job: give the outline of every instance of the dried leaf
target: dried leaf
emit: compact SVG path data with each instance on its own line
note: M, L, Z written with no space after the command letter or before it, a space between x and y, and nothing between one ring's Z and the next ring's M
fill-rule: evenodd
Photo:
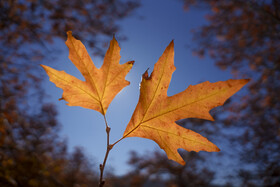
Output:
M56 86L62 88L64 92L61 99L67 101L69 106L78 106L95 110L105 115L109 105L114 98L125 86L129 85L129 81L125 80L125 77L132 67L134 62L130 61L124 64L119 64L120 57L120 48L114 37L111 41L109 48L105 55L103 64L100 69L96 68L89 55L84 45L73 37L71 31L67 32L68 37L66 44L69 49L69 58L82 74L86 81L82 81L62 71L58 71L42 64L42 66L50 77L50 81L56 84Z
M130 137L140 137L154 140L166 153L169 159L171 159L183 165L186 164L177 151L177 149L182 148L188 151L204 151L213 152L220 151L218 147L199 134L184 128L176 124L175 121L186 118L197 118L209 120L214 120L209 112L212 108L223 105L226 100L244 86L249 80L247 79L222 81L214 83L206 82L193 86L190 86L182 92L170 97L167 96L167 92L172 75L175 70L174 61L174 45L172 41L166 49L163 54L155 65L152 73L149 77L147 71L143 74L140 91L140 95L138 103L130 121L123 135L123 138Z

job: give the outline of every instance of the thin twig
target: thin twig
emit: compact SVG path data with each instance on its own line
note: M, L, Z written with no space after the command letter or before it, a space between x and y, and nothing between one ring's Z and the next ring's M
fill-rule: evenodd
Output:
M109 140L110 140L109 137L111 128L108 126L107 121L105 115L103 115L104 117L105 125L106 125L107 141L107 146L106 153L104 159L103 164L100 164L100 172L99 187L103 187L105 183L105 180L103 180L103 176L104 170L108 156L110 151L113 147L113 145L110 145Z
M121 138L111 145L113 146L125 138L126 137L123 137Z

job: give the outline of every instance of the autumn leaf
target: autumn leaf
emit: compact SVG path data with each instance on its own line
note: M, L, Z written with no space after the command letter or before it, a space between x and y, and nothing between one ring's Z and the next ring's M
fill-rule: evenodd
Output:
M103 64L100 69L96 68L82 42L74 38L71 31L67 32L68 37L66 44L69 49L69 58L82 74L85 79L85 81L80 80L73 76L68 74L63 71L58 71L42 64L42 66L49 76L51 81L58 87L63 89L63 94L61 99L67 101L69 106L78 106L95 110L105 115L109 105L114 98L125 86L129 85L129 81L125 80L125 77L132 67L134 62L135 61L130 61L124 64L119 64L120 57L120 48L115 38L111 40L109 48L105 55Z
M199 118L214 121L213 117L208 112L215 107L223 105L226 100L244 86L249 80L247 79L221 81L216 83L204 82L194 86L190 86L184 91L172 96L168 97L167 92L172 75L175 70L174 61L174 45L173 40L166 49L155 65L152 73L149 77L147 71L143 74L141 84L139 101L129 123L128 124L122 139L128 137L140 137L150 139L156 142L166 153L169 159L173 160L183 165L186 163L184 161L177 151L180 147L188 151L202 151L215 152L220 151L218 147L199 134L175 124L175 121L186 118Z

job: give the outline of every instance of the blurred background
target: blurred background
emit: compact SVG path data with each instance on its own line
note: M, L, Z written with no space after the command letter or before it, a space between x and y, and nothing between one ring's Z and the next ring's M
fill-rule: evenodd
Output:
M1 0L0 5L0 168L0 186L8 187L25 186L37 187L52 186L98 186L99 172L99 164L103 161L106 149L106 135L103 117L98 112L78 107L69 107L62 101L58 101L63 92L49 81L47 76L39 64L44 64L71 74L83 80L82 76L68 58L68 50L65 44L67 30L71 30L74 36L83 42L97 67L101 66L110 40L114 34L121 47L121 63L135 59L135 65L126 78L131 84L119 93L110 105L106 115L111 131L111 144L121 137L138 101L141 76L147 68L152 73L153 66L172 39L175 44L175 65L177 69L174 73L168 92L169 97L184 90L189 86L208 80L211 82L222 81L232 78L251 78L250 83L226 102L224 106L213 109L210 113L216 118L214 122L196 119L186 119L178 121L179 125L199 133L206 137L220 148L222 152L216 153L179 151L186 162L185 167L168 160L163 150L150 140L138 138L128 138L118 143L110 153L105 170L106 187L177 187L202 186L280 186L280 71L280 0L236 0L232 1L216 0L67 0Z

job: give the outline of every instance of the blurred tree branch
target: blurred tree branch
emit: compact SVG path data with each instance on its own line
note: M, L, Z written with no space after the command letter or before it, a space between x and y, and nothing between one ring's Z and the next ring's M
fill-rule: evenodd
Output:
M49 46L57 39L65 39L66 31L71 30L79 34L79 38L83 40L87 39L87 44L91 47L95 47L95 54L103 54L102 48L97 48L96 44L102 41L106 43L106 36L109 40L112 35L118 31L119 27L117 21L130 15L133 10L139 6L139 1L119 0L112 1L110 0L75 0L71 1L61 0L9 0L0 2L0 72L1 80L0 85L2 89L10 84L9 89L16 83L18 85L17 89L23 86L35 87L39 88L40 72L37 65L43 61L53 61L54 56L53 53L57 50L54 45L50 51ZM0 93L2 97L4 93Z
M217 66L223 69L230 69L235 76L249 77L253 79L245 96L240 95L238 99L240 102L236 104L229 102L227 106L226 118L218 116L224 127L233 128L239 127L241 134L235 134L234 140L239 141L242 151L243 164L254 164L254 170L247 170L245 166L240 168L241 173L238 177L243 178L243 186L255 185L270 186L278 186L280 183L280 167L279 163L280 155L280 102L279 98L280 86L279 82L280 78L280 13L279 15L280 4L279 0L264 1L254 0L243 1L239 0L232 1L212 0L184 0L185 7L193 6L198 7L202 6L208 8L209 12L206 16L208 24L194 30L194 40L198 43L193 52L202 57L207 54L214 59Z

